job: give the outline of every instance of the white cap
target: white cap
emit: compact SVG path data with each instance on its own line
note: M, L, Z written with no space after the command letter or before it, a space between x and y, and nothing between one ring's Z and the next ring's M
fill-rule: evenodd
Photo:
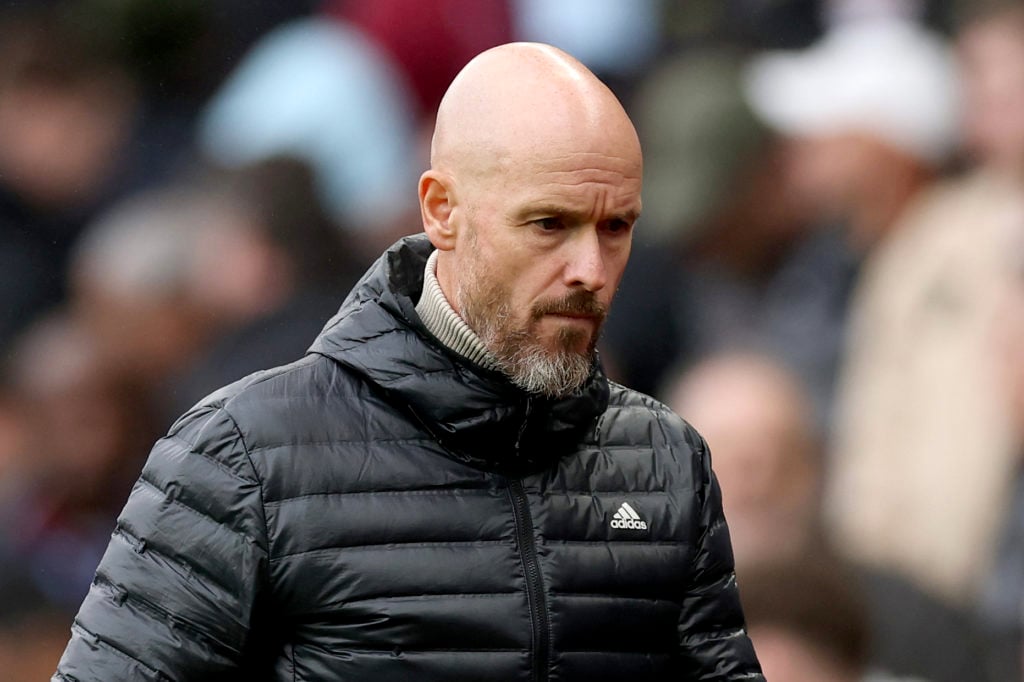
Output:
M752 108L767 124L785 134L806 137L852 132L871 134L927 162L941 162L954 150L958 138L960 97L955 59L946 40L909 20L890 18L848 22L836 26L817 44L803 51L771 53L753 59L746 72L745 89Z

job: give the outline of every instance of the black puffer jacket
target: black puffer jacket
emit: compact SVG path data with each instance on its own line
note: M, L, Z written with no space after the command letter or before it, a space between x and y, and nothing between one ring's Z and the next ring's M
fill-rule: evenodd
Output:
M598 369L580 394L554 403L528 396L503 379L450 354L422 328L413 310L430 244L418 236L396 244L367 274L303 361L252 376L215 394L185 415L155 447L119 521L54 679L104 682L120 680L513 681L762 680L741 620L728 537L706 448L697 434L665 408L645 396L608 383Z

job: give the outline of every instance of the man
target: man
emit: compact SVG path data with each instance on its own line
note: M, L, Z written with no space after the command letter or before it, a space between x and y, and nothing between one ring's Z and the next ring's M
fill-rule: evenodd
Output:
M631 229L640 211L641 155L635 131L614 95L576 60L548 46L514 43L482 53L457 76L439 108L430 169L421 178L419 192L426 238L401 240L365 275L303 360L252 376L211 396L184 416L155 448L122 514L55 680L175 679L374 680L763 680L742 622L718 488L703 440L668 410L646 397L607 383L593 350L628 255Z

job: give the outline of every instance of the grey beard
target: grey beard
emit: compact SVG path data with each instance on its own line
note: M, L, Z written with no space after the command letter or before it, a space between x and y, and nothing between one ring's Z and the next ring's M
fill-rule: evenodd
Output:
M485 346L493 355L499 367L515 385L527 392L553 398L559 398L570 394L582 387L590 376L593 357L592 349L586 354L560 349L552 353L541 346L530 332L523 330L506 331L504 322L509 319L507 305L499 305L494 319L482 325L478 333Z
M469 267L456 284L455 297L465 322L477 334L484 346L492 355L499 369L517 386L527 392L553 398L563 397L580 389L589 378L595 353L593 342L586 353L581 354L568 349L577 331L565 330L558 339L560 347L552 353L540 345L531 330L513 328L513 318L508 301L500 287L489 286L486 278L477 277L476 267Z
M517 334L506 340L506 347L520 340L513 350L507 347L502 354L495 353L500 367L509 377L512 382L525 391L553 398L569 395L582 387L590 375L592 362L592 357L569 351L559 351L553 354L532 342L532 339L516 339Z

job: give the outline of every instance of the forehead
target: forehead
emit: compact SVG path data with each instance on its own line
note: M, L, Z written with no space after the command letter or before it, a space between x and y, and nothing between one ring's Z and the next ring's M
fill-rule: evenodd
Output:
M524 154L507 155L497 160L498 169L494 175L499 188L498 196L513 204L556 201L565 204L567 208L590 208L596 201L609 208L639 212L642 177L642 165L638 157L632 158L619 152L606 150L586 151L561 150L537 147Z

